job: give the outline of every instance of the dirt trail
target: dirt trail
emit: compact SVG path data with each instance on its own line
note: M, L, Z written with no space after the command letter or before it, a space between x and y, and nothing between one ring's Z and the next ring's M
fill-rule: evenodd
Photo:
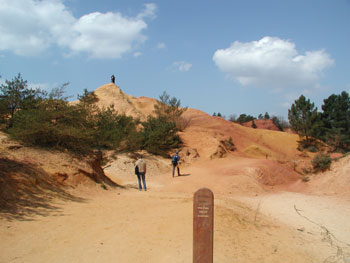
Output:
M276 221L283 222L296 229L305 235L311 237L316 242L323 242L331 254L326 262L350 262L350 226L349 222L350 216L350 204L338 198L332 197L305 195L305 194L286 192L271 194L253 197L242 196L235 199L251 205L252 209L256 209L259 213L263 214Z
M214 171L214 163L210 163L205 167L200 165L189 167L183 167L183 173L187 176L171 178L171 174L148 174L147 181L150 191L138 191L135 176L131 174L118 175L117 170L107 170L107 174L113 179L126 186L126 189L108 190L91 188L80 191L80 196L84 198L85 202L55 202L60 209L45 216L34 216L31 220L15 221L0 220L0 234L2 243L0 247L0 262L175 262L192 262L192 198L194 190L202 186L212 187L215 197L214 262L316 262L350 262L349 251L350 235L349 203L339 203L324 197L287 193L263 195L266 191L257 186L250 192L258 196L246 195L238 191L238 182L248 176L241 170L232 171L228 162L216 175ZM324 230L301 217L294 209L294 204L301 214L327 228L336 238L323 234Z

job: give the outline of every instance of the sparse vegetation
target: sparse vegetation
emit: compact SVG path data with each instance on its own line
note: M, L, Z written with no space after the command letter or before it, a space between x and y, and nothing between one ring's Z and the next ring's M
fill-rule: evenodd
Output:
M54 89L50 93L44 92L39 89L35 90L29 89L26 82L20 74L11 81L7 81L1 86L0 101L0 113L1 119L6 126L5 131L10 134L12 138L21 141L27 145L66 150L80 154L86 154L98 148L127 151L133 151L145 149L155 154L166 155L167 151L180 145L181 141L177 133L179 129L176 125L180 125L182 129L186 128L190 120L184 119L181 115L188 108L180 108L180 101L175 98L171 98L165 92L160 96L161 100L155 107L157 117L151 117L146 121L142 123L142 129L136 130L139 121L116 112L113 105L102 109L98 108L96 104L98 99L94 92L90 92L85 89L83 95L78 95L79 103L75 104L68 103L68 97L64 97L64 91L68 83Z
M167 120L176 124L179 131L181 127L180 123L183 123L181 117L183 113L187 110L187 107L181 107L181 101L175 97L170 98L170 95L168 94L164 91L162 95L159 96L160 101L156 101L158 102L154 105L154 111L157 117L162 118L164 117Z
M330 168L332 160L328 154L321 153L321 154L316 155L314 159L312 161L313 168L315 172L325 171L326 170Z
M271 118L273 122L280 131L283 131L284 129L289 127L289 123L287 121L286 122L282 116L278 117L276 116L272 116L272 118Z
M153 154L161 155L163 156L167 156L168 151L175 148L178 148L181 143L181 139L177 134L178 130L176 126L175 122L170 121L163 116L157 117L152 117L150 116L146 122L142 122L143 129L142 132L142 148Z
M304 175L311 174L312 172L312 168L310 167L304 167L303 166L302 171Z
M256 125L254 120L252 120L252 128L256 129L257 127L257 125Z
M229 137L229 139L221 141L223 145L224 145L227 150L231 151L235 151L236 149L236 147L234 143L233 142L232 137Z
M251 121L255 119L256 118L250 115L242 114L237 118L236 122L237 121L239 123L243 123Z
M102 182L101 184L101 188L105 189L103 190L108 190L107 186Z

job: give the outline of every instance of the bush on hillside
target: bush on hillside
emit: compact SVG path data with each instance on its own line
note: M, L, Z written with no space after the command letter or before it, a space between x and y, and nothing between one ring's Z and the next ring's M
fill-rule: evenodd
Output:
M94 92L90 92L85 89L83 95L78 95L79 103L73 105L68 103L68 97L64 97L65 89L68 83L54 89L50 92L44 92L39 89L29 89L20 74L12 80L0 85L0 125L6 127L5 131L9 133L11 137L30 146L36 146L61 150L68 150L80 154L87 154L97 148L128 151L135 151L143 149L155 154L167 155L168 151L179 146L181 142L180 138L177 134L179 128L184 129L189 125L191 119L185 119L181 115L188 108L181 108L179 99L172 98L164 92L160 97L161 101L155 106L156 117L152 117L140 125L139 120L135 120L131 117L118 114L114 109L113 105L105 109L99 109L96 104L98 99Z
M312 161L313 168L315 172L325 171L326 170L330 168L332 160L328 154L321 153L321 154L316 155L314 159Z
M96 146L108 149L114 149L118 148L129 149L135 148L135 143L132 142L131 137L134 139L136 132L136 124L132 117L124 115L120 115L111 107L106 108L108 109L99 110L97 114L94 116L95 124L94 139L95 137ZM129 142L133 143L132 146L128 147ZM122 145L123 141L125 143Z
M235 151L236 149L236 147L233 141L232 137L229 137L229 139L221 141L221 142L225 147L227 150L231 151Z
M159 96L160 100L154 105L154 112L158 118L162 117L168 121L173 122L177 125L180 124L177 128L181 131L182 126L181 125L182 124L181 117L183 113L187 110L187 107L181 107L181 101L175 97L170 98L170 95L168 94L164 91L162 95Z
M6 100L0 97L0 124L2 123L6 123L7 117L8 117L7 108L7 104Z
M288 122L284 120L284 118L280 116L281 117L274 116L271 118L274 124L280 131L283 131L284 129L289 127L289 123Z
M236 121L239 123L243 123L247 122L252 121L255 119L253 116L244 114L241 114L237 119Z
M86 115L76 107L70 106L66 102L60 101L46 101L39 109L21 110L15 113L13 120L12 127L7 130L10 135L15 139L19 140L28 145L60 149L67 149L74 152L86 153L90 150L94 140L93 132L91 128L91 123L83 117Z
M175 123L169 120L164 117L152 117L150 116L146 122L142 122L143 129L142 134L142 148L150 153L167 157L169 150L180 147L181 141L179 135L177 135L178 130Z
M252 120L252 128L256 129L257 127L257 125L256 125L254 120Z

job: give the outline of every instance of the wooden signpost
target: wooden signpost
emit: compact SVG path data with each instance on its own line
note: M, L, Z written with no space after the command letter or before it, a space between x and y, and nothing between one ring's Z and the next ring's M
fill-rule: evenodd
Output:
M213 234L214 212L214 208L213 203L214 197L213 193L210 189L206 188L202 188L195 192L194 196L193 207L193 263L213 263Z

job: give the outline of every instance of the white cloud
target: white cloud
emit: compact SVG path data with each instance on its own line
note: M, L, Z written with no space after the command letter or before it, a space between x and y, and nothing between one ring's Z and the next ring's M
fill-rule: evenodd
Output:
M332 66L334 62L324 50L311 51L307 51L304 55L300 55L296 49L295 44L289 41L274 37L265 37L259 40L245 43L236 41L229 47L225 49L220 49L215 52L213 58L214 61L221 71L228 73L229 77L238 81L241 85L246 86L253 85L257 87L268 87L275 90L290 87L296 88L311 85L316 85L324 70L328 67Z
M165 49L166 47L165 43L159 42L161 43L158 43L156 47L159 49Z
M142 52L136 52L132 55L134 55L134 57L138 57L142 55Z
M63 34L67 25L73 23L74 19L69 11L66 10L63 4L57 1L49 1L15 0L0 0L0 50L9 50L18 55L36 55L47 49L54 41L55 36Z
M184 72L189 71L192 66L192 64L184 61L177 61L172 64L172 68L173 68L179 71Z
M141 33L148 27L144 18L155 18L156 4L146 4L144 10L134 17L128 17L118 12L101 13L97 12L88 14L76 19L63 3L63 0L45 0L41 1L33 0L0 0L0 50L8 50L13 52L18 55L31 56L40 54L53 45L57 45L68 50L72 54L84 52L95 58L118 58L125 53L132 51L136 46L144 42L147 37Z
M133 45L133 44L142 42L147 38L141 34L141 31L147 27L147 24L142 20L127 19L118 13L108 13L104 14L96 12L81 17L74 25L73 29L76 35L71 41L70 43L67 43L72 51L79 52L84 51L88 53L93 57L100 58L119 58L122 54L131 50Z
M146 3L148 4L144 4L145 8L137 17L139 19L147 18L148 17L153 19L156 18L156 14L157 8L156 4L152 3Z

